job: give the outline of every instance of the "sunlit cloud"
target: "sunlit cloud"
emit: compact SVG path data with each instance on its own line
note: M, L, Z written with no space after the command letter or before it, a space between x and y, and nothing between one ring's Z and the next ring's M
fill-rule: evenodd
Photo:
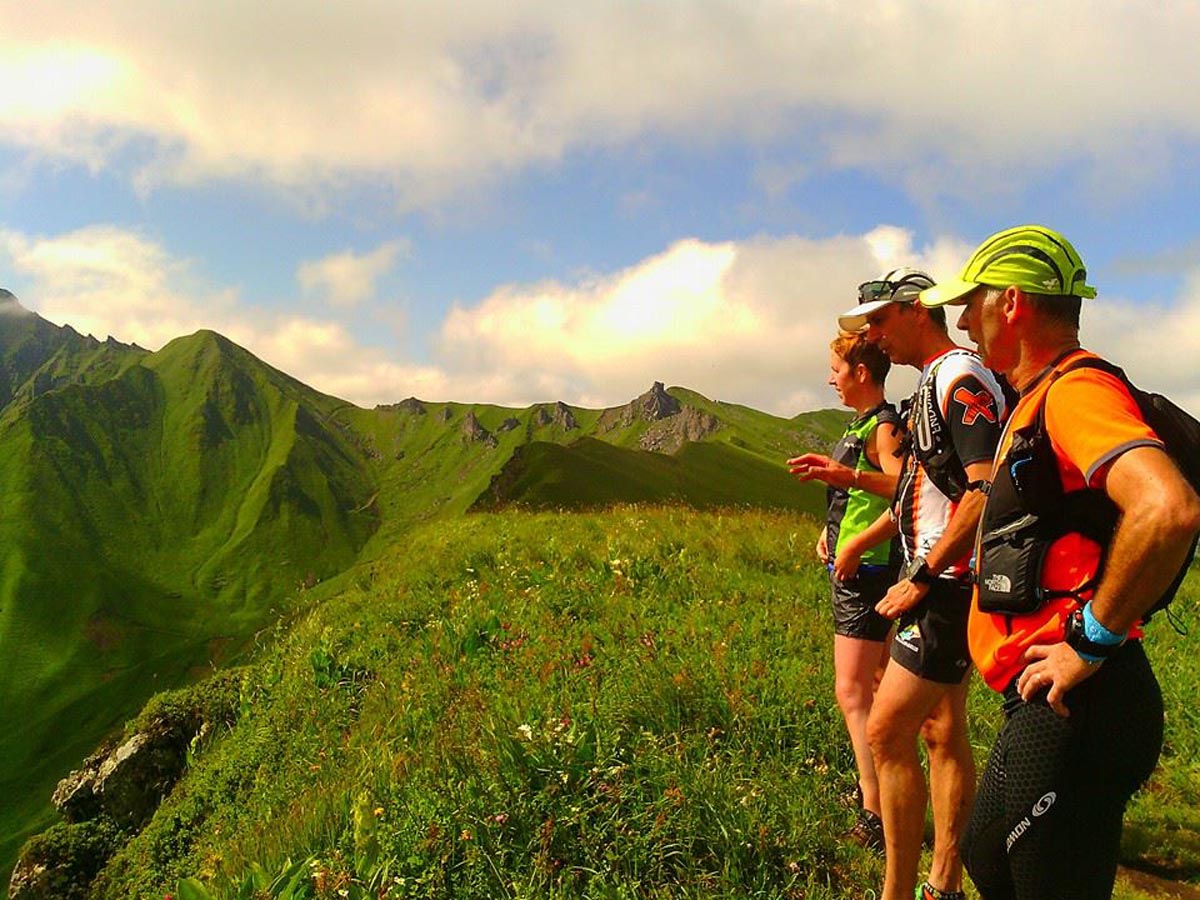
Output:
M572 152L634 145L647 137L690 145L747 139L757 145L804 143L806 157L763 167L756 176L767 195L775 196L822 168L865 169L895 177L914 193L1017 190L1058 166L1072 164L1097 193L1164 177L1200 144L1200 110L1190 87L1200 80L1200 6L1182 3L1160 4L1151 15L1131 4L1063 2L1039 6L1036 15L1004 15L988 4L926 3L799 4L778 0L754 4L553 3L548 0L466 1L449 17L441 7L409 4L335 5L299 0L286 8L218 2L207 5L201 28L192 9L147 1L88 7L48 0L0 7L0 130L4 141L42 157L127 172L140 188L246 177L333 201L347 180L367 178L385 184L401 207L430 206L512 172L556 163ZM979 53L979 35L992 47L1020 47L1020 65L1003 52Z
M12 270L31 280L34 286L29 296L35 310L56 324L69 324L77 331L104 339L110 336L155 350L171 338L194 331L206 317L224 318L233 309L237 293L231 290L206 290L192 279L189 263L172 258L161 246L141 235L109 226L95 226L53 237L31 237L9 230L0 231L0 250L9 257Z
M555 282L501 288L473 307L453 309L441 331L441 356L461 371L505 371L518 386L548 372L558 373L568 395L561 399L588 398L605 406L644 391L654 380L686 386L717 399L742 403L786 415L836 402L824 384L828 373L828 345L836 333L836 315L855 304L854 286L902 263L946 270L946 260L962 256L963 244L942 242L918 251L908 231L883 226L861 236L813 240L789 238L717 243L686 240L621 272L573 285Z
M1167 303L1152 305L1121 297L1108 297L1101 288L1097 299L1084 301L1081 317L1081 340L1084 345L1121 365L1139 387L1165 394L1178 404L1200 416L1200 378L1195 361L1200 358L1200 265L1194 264L1185 274L1184 283L1177 297Z
M297 280L304 293L323 295L332 306L346 308L353 307L373 297L377 280L392 270L399 256L408 250L406 242L395 240L383 244L370 253L359 254L349 251L331 255L318 260L301 263L297 272Z

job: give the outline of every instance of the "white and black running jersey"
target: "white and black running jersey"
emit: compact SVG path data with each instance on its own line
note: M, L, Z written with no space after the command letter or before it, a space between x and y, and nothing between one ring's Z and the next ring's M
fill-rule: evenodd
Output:
M962 466L993 459L1006 413L1005 395L993 373L984 366L976 353L956 347L930 360L924 366L909 418L909 433L925 452L952 447ZM918 459L918 452L909 451L897 495L897 514L906 561L927 556L944 532L958 504L938 487ZM969 554L944 571L940 577L962 578L969 570Z

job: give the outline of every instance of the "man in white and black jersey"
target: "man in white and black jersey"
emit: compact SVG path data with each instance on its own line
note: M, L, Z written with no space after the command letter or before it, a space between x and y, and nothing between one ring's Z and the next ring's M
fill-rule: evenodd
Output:
M860 285L859 305L838 319L844 331L862 331L896 363L920 368L922 374L908 417L911 440L893 508L857 537L835 564L842 571L854 566L858 552L899 531L906 561L902 576L875 609L898 623L890 660L877 693L867 729L879 777L887 861L882 900L909 900L917 883L927 795L917 739L923 738L928 752L935 841L929 875L916 895L923 900L964 897L959 842L969 814L976 776L966 730L966 701L970 663L966 634L971 595L969 559L1006 407L1002 386L973 352L956 346L948 335L944 316L915 302L920 291L934 284L924 272L899 268L881 279Z

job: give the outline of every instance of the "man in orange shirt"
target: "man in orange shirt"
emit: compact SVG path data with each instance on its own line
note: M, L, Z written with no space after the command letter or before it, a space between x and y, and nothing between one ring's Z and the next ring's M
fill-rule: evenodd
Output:
M1162 741L1162 696L1140 643L1139 621L1175 579L1200 525L1200 501L1165 452L1121 379L1098 365L1077 343L1081 299L1096 296L1077 252L1063 236L1041 226L1021 226L994 234L978 248L959 278L925 290L920 298L923 305L964 304L958 325L969 333L987 366L1003 373L1022 394L999 443L976 555L977 583L968 628L971 657L987 683L1003 695L1006 718L982 778L963 846L964 863L984 900L1111 897L1125 805L1156 764Z

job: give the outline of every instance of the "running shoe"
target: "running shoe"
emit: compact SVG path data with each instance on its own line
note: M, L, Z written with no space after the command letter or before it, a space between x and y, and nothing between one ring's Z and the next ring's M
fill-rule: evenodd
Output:
M858 809L856 821L845 834L847 838L858 844L866 849L878 852L883 852L884 848L883 825L879 815L867 809Z
M934 888L926 881L921 884L916 890L915 895L915 900L966 900L966 894L962 891L945 891Z

